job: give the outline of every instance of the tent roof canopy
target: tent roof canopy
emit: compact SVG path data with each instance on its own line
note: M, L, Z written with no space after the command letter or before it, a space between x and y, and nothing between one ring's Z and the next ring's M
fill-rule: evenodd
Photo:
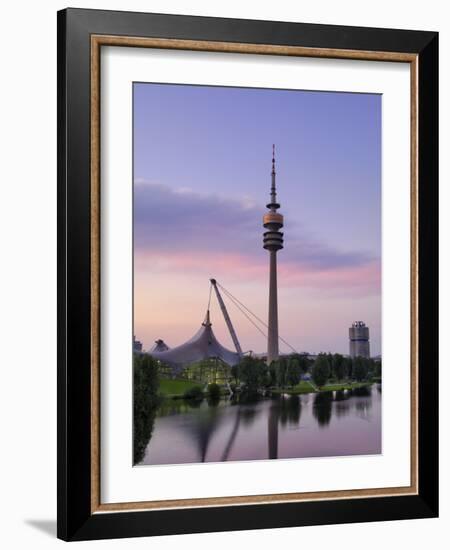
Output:
M152 357L170 365L178 367L184 367L202 360L213 358L217 358L231 366L236 365L240 360L240 355L222 346L215 336L211 326L209 310L207 311L205 319L197 333L189 340L185 343L165 351L159 351L155 349L149 352Z

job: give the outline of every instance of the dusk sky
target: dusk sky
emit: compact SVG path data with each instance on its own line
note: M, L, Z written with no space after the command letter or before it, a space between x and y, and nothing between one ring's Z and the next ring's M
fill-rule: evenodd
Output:
M268 302L269 254L262 247L262 218L269 200L272 144L276 145L277 193L284 220L284 249L278 252L279 334L298 351L348 353L348 328L354 320L364 320L370 329L372 356L381 353L381 95L135 83L134 96L134 332L148 350L156 338L162 338L171 348L194 336L204 318L209 292L209 280L212 276L267 323ZM267 341L229 301L225 302L244 350L266 351ZM234 349L219 308L214 298L210 312L214 332L223 345ZM290 352L282 342L279 351Z

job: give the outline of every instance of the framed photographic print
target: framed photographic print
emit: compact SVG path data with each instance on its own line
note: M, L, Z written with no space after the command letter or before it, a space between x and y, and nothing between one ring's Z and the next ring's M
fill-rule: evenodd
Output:
M58 431L58 537L75 540L430 517L438 515L437 229L438 203L438 35L433 32L380 29L74 9L58 12L58 264L59 268Z

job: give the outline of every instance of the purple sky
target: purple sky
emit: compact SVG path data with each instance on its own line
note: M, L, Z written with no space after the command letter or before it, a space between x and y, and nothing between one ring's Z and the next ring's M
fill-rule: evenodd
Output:
M381 353L381 104L380 95L150 84L134 84L134 153L135 333L148 349L156 338L162 338L172 347L193 336L203 318L207 302L210 277L214 277L261 318L267 319L268 254L262 247L262 216L269 198L272 142L276 144L278 198L285 218L285 248L278 253L279 313L280 335L299 351L332 351L348 353L348 328L354 320L363 320L370 326L372 355ZM266 341L232 304L226 304L244 350L265 351ZM213 329L224 345L233 347L217 305L213 301L212 314Z

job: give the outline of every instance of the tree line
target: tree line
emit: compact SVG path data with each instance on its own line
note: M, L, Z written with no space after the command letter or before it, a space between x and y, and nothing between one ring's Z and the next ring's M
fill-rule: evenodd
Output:
M295 353L284 357L267 365L263 359L252 356L245 356L238 365L234 366L231 371L235 384L240 384L249 391L256 391L262 388L269 388L273 387L282 389L298 385L303 378L310 378L315 385L320 388L331 381L342 383L346 381L355 381L359 382L381 378L381 361L359 357L353 359L340 354L320 353L314 361L306 354Z
M371 358L358 357L352 358L338 354L322 353L317 356L311 370L311 376L314 382L318 387L322 387L331 379L337 382L345 380L351 380L359 382L370 380L374 378L381 378L381 360L377 361Z

